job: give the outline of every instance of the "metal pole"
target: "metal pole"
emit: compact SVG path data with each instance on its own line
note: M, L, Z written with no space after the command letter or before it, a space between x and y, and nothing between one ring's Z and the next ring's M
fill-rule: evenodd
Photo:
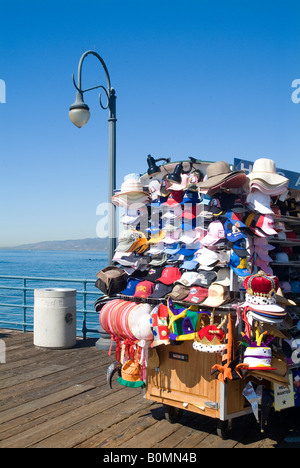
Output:
M109 178L108 199L109 197L108 224L109 247L108 256L108 264L112 264L112 258L113 258L116 246L116 208L111 201L111 197L113 196L116 185L116 120L116 98L115 91L113 88L110 90L109 107L110 111L109 116Z

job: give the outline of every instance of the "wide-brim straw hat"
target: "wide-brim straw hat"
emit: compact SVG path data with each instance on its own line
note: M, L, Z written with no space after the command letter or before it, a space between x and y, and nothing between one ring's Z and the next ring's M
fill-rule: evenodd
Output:
M135 193L131 192L132 193L124 194L115 194L111 199L112 203L116 206L123 207L127 208L137 203L144 204L148 204L150 200L150 199L148 195L144 193L136 192Z
M254 162L253 168L252 172L247 175L251 182L255 179L261 179L264 183L272 186L284 184L289 183L289 179L281 175L276 173L276 165L273 160L264 158L260 158Z
M223 186L227 188L236 188L240 187L244 185L246 181L246 175L244 171L232 171L229 164L223 161L220 161L215 163L209 164L207 168L206 180L197 184L198 188L205 190L213 189L219 187Z
M117 206L127 206L132 203L143 202L150 201L150 195L144 190L142 185L140 181L136 179L125 179L121 186L121 190L117 192L113 195L111 199L113 204Z

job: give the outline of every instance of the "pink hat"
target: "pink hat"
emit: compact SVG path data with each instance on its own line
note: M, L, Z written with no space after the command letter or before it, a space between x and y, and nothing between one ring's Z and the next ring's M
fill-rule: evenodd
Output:
M269 262L273 261L272 260L272 259L268 254L268 250L262 249L264 248L258 248L260 247L254 248L253 247L250 250L252 255L253 254L258 254L256 255L264 261Z
M187 174L182 174L181 177L181 183L172 183L170 187L170 190L178 191L185 190L187 186L188 182L189 175Z
M209 224L207 234L202 240L201 243L202 244L206 246L210 246L213 245L221 239L224 239L226 236L223 224L219 221L214 221Z
M275 248L275 246L273 246L268 243L268 239L264 238L253 238L252 241L254 246L261 248L268 251L270 250L274 250ZM249 239L250 241L252 240L250 239Z

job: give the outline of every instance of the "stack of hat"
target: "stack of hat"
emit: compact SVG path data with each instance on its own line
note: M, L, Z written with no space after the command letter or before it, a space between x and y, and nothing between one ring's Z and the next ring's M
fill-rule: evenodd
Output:
M139 254L144 252L148 248L147 243L147 239L144 233L136 230L128 229L129 230L122 231L120 235L118 240L118 244L116 248L116 252L130 253L134 253Z
M128 229L120 234L119 241L113 261L128 272L129 285L120 293L134 296L143 286L136 279L139 271L138 279L153 282L153 288L147 287L141 297L155 299L167 298L171 294L178 300L199 304L209 297L209 288L212 281L203 286L197 284L189 284L189 290L184 284L166 284L155 276L149 277L159 267L171 272L171 268L176 268L181 275L185 273L212 272L216 275L221 268L230 268L242 277L250 274L247 265L248 253L242 242L248 240L244 230L248 228L243 225L240 219L244 210L240 197L231 191L244 185L246 174L242 171L231 171L230 166L222 161L208 166L207 180L213 189L214 196L209 195L201 187L201 173L193 169L190 174L181 174L181 183L172 183L166 177L162 180L152 180L149 184L148 228L142 233L138 229L131 229L146 215L146 209L128 212L121 219ZM223 304L231 299L226 289L217 293L218 299L210 302ZM226 187L226 192L220 191L220 187ZM218 285L219 290L225 286Z
M198 183L198 186L202 192L203 191L207 192L208 194L217 192L222 188L229 189L233 189L242 187L246 181L246 176L244 171L232 171L228 163L223 161L215 162L207 166L207 173L205 178L203 182Z
M136 341L141 340L152 341L153 337L150 321L150 315L154 307L147 304L139 304L118 299L114 299L103 306L100 313L99 318L100 323L103 329L115 339Z
M148 218L148 212L147 207L143 204L140 203L136 203L126 207L125 212L122 216L120 220L121 223L128 229L137 229L137 227L145 222L145 227L149 227L147 226ZM140 230L144 231L144 229L140 227Z
M149 202L149 195L144 189L140 181L139 175L135 174L130 174L125 177L123 182L121 186L121 190L116 192L112 197L112 203L117 206L129 208L131 205L140 204L144 204Z
M259 271L257 274L251 275L244 280L244 287L246 290L246 300L243 305L247 311L247 316L252 316L250 317L262 322L273 323L281 323L286 315L286 310L277 304L276 294L279 288L279 281L277 277L265 274L263 271Z
M124 206L126 211L120 220L126 229L120 234L113 262L128 273L128 283L119 293L127 296L156 299L165 299L170 297L177 301L214 307L230 301L229 287L231 271L241 278L246 278L257 268L271 275L268 238L279 234L274 221L275 215L272 196L285 188L288 180L276 173L276 168L272 160L258 160L254 164L252 173L247 177L244 171L233 171L229 164L221 161L207 165L207 174L202 182L202 173L192 167L189 175L182 172L180 182L174 182L166 175L152 179L146 187L142 187L141 179L135 173L126 176L119 192L114 195L113 202L119 206ZM224 271L225 284L216 284L216 277ZM199 274L206 278L206 285L199 282ZM140 228L145 220L148 228ZM272 195L265 190L273 190ZM249 184L247 197L247 179ZM188 281L185 285L181 279Z
M217 275L213 272L203 271L187 271L182 274L181 278L175 281L174 286L169 296L174 300L188 302L195 304L200 304L207 298L208 294L208 289L209 285L213 282Z
M269 244L267 238L258 237L254 237L249 240L249 246L251 257L251 263L267 274L273 275L273 271L269 264L272 262L272 257L270 257L270 251L274 250L275 247Z
M274 161L270 159L262 158L255 161L252 170L247 176L250 191L251 195L249 199L251 203L255 205L255 198L257 197L256 206L265 210L270 208L269 197L287 195L288 191L289 179L281 175L276 173L276 165ZM261 194L266 195L263 198Z
M160 299L165 297L171 293L174 283L181 278L181 273L178 267L173 266L166 267L158 266L156 267L152 267L145 271L143 277L141 278L128 277L127 287L120 292L120 294L140 298Z
M209 352L221 352L227 348L227 335L222 329L224 323L204 326L205 314L212 316L216 308L241 306L246 332L251 331L251 327L258 322L263 326L282 327L287 319L287 305L296 304L284 298L274 269L296 258L297 250L269 245L270 239L287 239L297 235L279 218L292 213L298 216L299 200L287 199L288 179L277 173L275 163L267 159L259 159L254 163L252 172L247 176L244 171L235 171L224 161L208 164L205 177L191 165L190 173L181 173L180 182L172 182L170 175L157 175L143 187L143 178L136 174L130 174L124 178L120 191L116 191L112 199L113 204L124 209L124 213L120 220L124 229L120 234L112 265L97 274L97 286L106 296L99 318L102 327L117 343L116 349L128 355L122 367L120 384L130 386L144 386L142 375L148 348L154 351L156 346L182 340L195 340L193 346L195 350ZM249 339L242 365L247 367L247 373L272 374L273 359L270 341L259 336L255 343ZM281 286L285 291L300 293L298 277L284 277ZM245 289L245 301L240 305L241 297L232 293L232 289L242 291L242 284Z
M275 228L274 216L268 215L262 215L252 212L245 220L245 224L256 236L260 237L264 237L277 236L277 232Z

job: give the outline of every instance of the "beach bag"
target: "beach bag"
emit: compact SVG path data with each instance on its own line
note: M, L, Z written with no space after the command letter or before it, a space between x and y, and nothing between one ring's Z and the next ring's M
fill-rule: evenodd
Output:
M109 296L120 293L122 291L126 288L128 275L125 271L115 266L108 266L102 270L97 273L97 280L95 286L99 289L105 294Z

